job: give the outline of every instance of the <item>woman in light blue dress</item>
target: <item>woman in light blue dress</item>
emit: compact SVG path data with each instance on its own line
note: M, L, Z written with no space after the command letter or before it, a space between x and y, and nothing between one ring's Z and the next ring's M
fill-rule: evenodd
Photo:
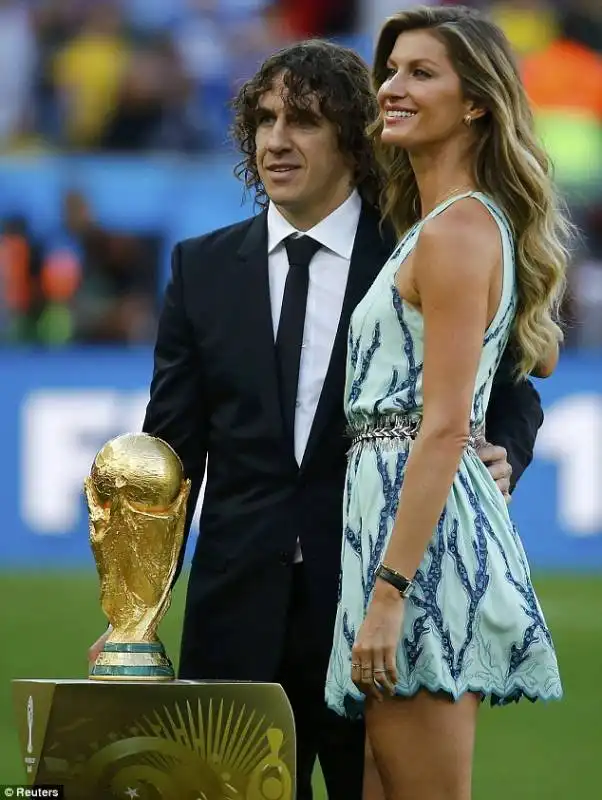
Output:
M553 642L531 582L527 561L503 496L473 448L481 437L494 373L511 336L518 353L521 373L547 377L555 369L561 332L553 317L563 290L567 255L562 242L569 225L558 210L545 157L534 140L528 106L508 44L500 30L473 11L449 7L412 9L386 21L377 46L374 69L381 113L372 135L388 177L383 210L400 232L399 245L352 316L349 334L345 406L351 435L345 496L340 599L326 687L326 703L343 717L365 716L369 737L387 800L467 800L470 796L472 759L478 706L485 697L495 704L561 697L562 689Z

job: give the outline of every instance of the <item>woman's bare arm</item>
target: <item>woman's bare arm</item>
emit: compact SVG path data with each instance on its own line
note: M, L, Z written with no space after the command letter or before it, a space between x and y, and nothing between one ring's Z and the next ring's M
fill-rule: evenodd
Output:
M409 456L392 536L384 560L386 565L411 578L419 566L440 517L468 439L471 408L485 331L492 315L491 288L501 269L501 248L498 228L486 210L473 200L459 202L424 225L413 255L413 273L420 300L424 323L423 421Z
M551 346L549 351L543 359L537 364L532 373L535 377L542 378L546 378L551 376L555 370L559 359L559 344L557 343Z

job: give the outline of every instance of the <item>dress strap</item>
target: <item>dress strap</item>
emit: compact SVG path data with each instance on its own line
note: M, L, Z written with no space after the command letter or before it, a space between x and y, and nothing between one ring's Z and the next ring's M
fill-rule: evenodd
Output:
M436 216L441 213L454 203L462 199L476 195L478 193L474 191L469 191L454 195L453 195L440 203L425 216L421 221L422 224L428 220Z

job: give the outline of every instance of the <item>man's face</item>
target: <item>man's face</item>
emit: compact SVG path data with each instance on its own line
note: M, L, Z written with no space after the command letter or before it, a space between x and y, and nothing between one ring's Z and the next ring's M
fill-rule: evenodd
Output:
M321 115L317 98L313 99L309 109L299 111L285 103L288 91L279 77L259 101L257 125L255 140L258 172L269 198L291 219L314 218L312 224L319 221L319 210L323 210L325 216L348 197L353 177L351 165L338 147L336 126Z

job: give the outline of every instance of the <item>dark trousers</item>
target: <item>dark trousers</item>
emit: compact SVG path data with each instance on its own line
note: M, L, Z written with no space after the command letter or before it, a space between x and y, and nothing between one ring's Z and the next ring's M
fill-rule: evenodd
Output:
M330 650L325 653L312 636L312 611L309 604L306 580L303 564L294 565L293 589L291 596L285 648L277 680L283 686L294 712L297 744L297 800L312 800L311 778L318 757L324 775L329 800L362 800L364 752L364 726L362 722L352 722L336 715L325 705L324 690Z

